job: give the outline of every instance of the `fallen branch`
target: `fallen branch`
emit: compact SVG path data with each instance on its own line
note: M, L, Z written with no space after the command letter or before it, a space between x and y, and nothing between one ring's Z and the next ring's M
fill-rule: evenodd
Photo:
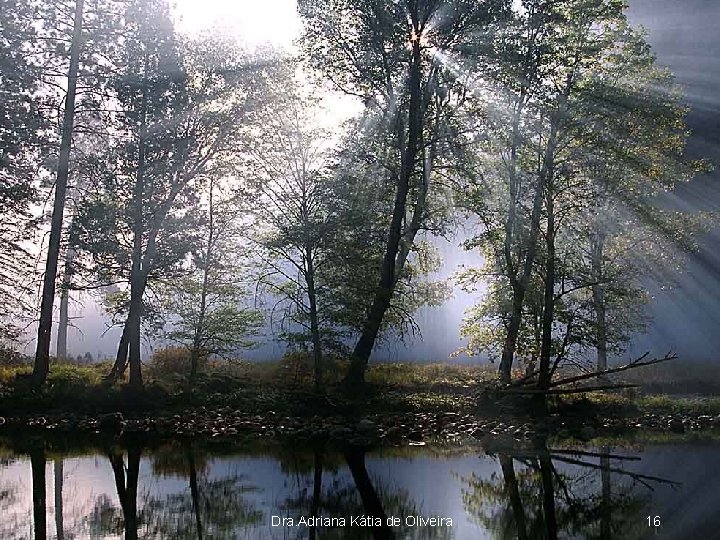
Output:
M547 395L560 395L573 394L606 390L633 388L641 386L637 384L609 384L608 385L586 386L586 387L559 389L558 388L545 390L534 388L525 389L519 388L518 389L512 388L500 391L509 394Z
M675 360L678 358L676 354L670 352L661 358L656 358L646 361L642 360L649 355L649 351L642 355L642 356L628 364L618 367L576 376L558 380L551 383L550 388L554 387L590 379L621 372L639 367L653 365L668 361Z

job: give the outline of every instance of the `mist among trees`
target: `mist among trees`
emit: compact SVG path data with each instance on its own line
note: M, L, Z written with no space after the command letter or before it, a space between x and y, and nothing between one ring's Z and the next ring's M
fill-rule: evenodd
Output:
M581 365L601 375L646 325L650 284L667 285L713 221L712 216L667 211L655 199L709 166L685 157L687 107L672 74L657 63L643 32L629 23L621 0L360 0L299 0L302 34L293 53L247 48L219 34L188 37L177 31L165 0L2 0L0 123L0 339L8 352L36 331L33 380L41 385L50 373L52 344L59 360L67 358L68 296L78 291L102 304L111 322L122 328L108 382L127 378L131 388L143 387L142 340L177 347L188 359L190 382L209 360L232 359L264 339L278 339L308 358L315 390L322 393L329 373L343 377L346 389L362 389L371 354L381 341L401 341L415 333L418 309L443 304L453 287L433 277L443 263L432 243L439 237L457 242L461 230L471 230L462 247L481 254L485 263L451 278L467 290L485 289L480 302L467 313L461 329L469 355L483 354L498 362L501 383L519 379L545 393L557 384L563 367ZM332 94L354 100L359 114L335 123L327 107Z

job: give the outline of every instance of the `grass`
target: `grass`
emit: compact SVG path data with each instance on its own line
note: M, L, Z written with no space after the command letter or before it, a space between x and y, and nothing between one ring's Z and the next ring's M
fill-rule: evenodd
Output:
M0 415L28 415L65 413L92 414L120 411L136 414L175 413L191 407L230 407L254 414L269 412L308 417L328 414L328 400L333 403L332 413L339 414L463 411L488 416L505 414L503 407L494 404L478 405L477 396L481 389L496 380L495 366L472 366L448 363L428 364L394 363L370 364L367 375L370 391L359 402L347 397L338 386L347 363L338 359L329 359L327 382L329 398L313 396L309 358L295 354L273 363L209 362L193 385L188 384L182 359L146 365L144 371L146 385L142 393L131 392L123 382L110 386L102 380L111 368L110 362L88 365L53 363L47 384L40 389L33 388L25 378L31 371L28 365L0 366ZM642 385L639 392L595 393L552 400L555 412L571 415L607 415L631 417L651 413L663 414L720 415L720 396L693 397L664 394L648 394ZM654 388L676 372L654 370L648 378L650 387ZM707 374L706 386L715 381ZM631 376L644 380L639 371Z

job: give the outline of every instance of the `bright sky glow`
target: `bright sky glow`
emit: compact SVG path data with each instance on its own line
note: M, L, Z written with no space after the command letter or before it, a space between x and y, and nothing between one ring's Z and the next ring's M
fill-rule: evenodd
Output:
M291 48L293 40L299 36L301 25L297 13L295 0L174 0L174 14L178 31L188 34L197 34L209 30L218 30L231 36L251 48L269 44L276 48L287 49Z

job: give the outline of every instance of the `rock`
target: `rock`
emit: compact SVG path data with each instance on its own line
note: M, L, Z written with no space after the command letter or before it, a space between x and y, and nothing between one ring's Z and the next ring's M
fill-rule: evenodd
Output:
M685 427L683 421L674 417L668 424L669 430L674 433L685 433Z
M418 431L413 431L409 433L407 437L409 440L417 442L422 441L423 437L423 436L422 432Z

